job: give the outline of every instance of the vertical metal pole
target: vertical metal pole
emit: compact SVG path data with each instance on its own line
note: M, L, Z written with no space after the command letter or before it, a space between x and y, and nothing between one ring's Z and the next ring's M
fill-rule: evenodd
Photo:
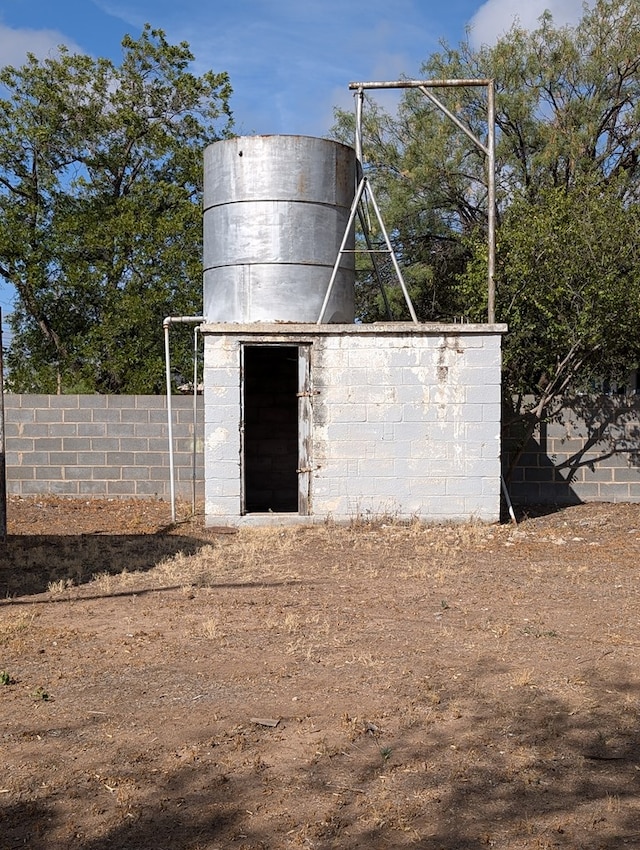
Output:
M363 153L362 148L362 117L364 93L363 89L359 88L356 94L356 115L355 138L355 143L356 157L358 170L362 170ZM356 183L361 179L361 174L356 173Z
M168 438L169 458L170 492L171 510L172 523L175 523L176 517L174 466L173 431L172 402L171 373L170 370L170 356L169 333L170 319L166 318L163 324L164 330L165 354L166 385Z
M196 490L197 458L197 402L198 380L198 325L194 329L194 365L193 388L193 433L192 456L192 514L195 515L196 511Z
M488 154L487 158L488 210L488 323L495 324L495 247L496 225L496 200L495 177L495 85L493 79L487 83L488 97Z
M200 324L205 322L205 316L179 316L175 317L166 317L163 322L165 347L166 388L167 400L167 419L169 450L170 484L170 491L172 522L176 521L174 454L171 378L170 355L169 329L172 323L196 323ZM197 365L194 365L194 394L197 390ZM195 440L195 422L194 424L194 442ZM195 400L194 402L194 418L195 416Z
M4 413L4 397L3 352L2 348L3 344L2 331L2 312L0 308L0 542L5 542L7 535L7 511L6 488L6 467Z

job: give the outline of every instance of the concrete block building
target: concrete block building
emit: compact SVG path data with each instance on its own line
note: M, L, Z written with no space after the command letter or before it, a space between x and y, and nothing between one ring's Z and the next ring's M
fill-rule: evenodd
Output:
M422 325L387 323L380 325L290 325L205 325L205 491L207 519L211 522L333 519L338 521L386 516L404 519L498 521L500 508L500 327L481 325Z

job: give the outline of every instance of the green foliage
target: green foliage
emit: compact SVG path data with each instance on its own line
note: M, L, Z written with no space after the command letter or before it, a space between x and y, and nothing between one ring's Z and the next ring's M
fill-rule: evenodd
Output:
M640 247L640 5L634 0L597 0L576 27L556 27L547 12L532 33L515 26L495 46L473 51L467 42L453 49L446 45L423 64L423 79L494 78L496 86L497 267L496 318L510 326L504 344L505 398L514 400L513 414L539 422L566 390L588 387L592 379L625 376L639 361ZM487 185L484 153L417 89L407 89L396 115L388 115L373 106L365 106L364 154L385 220L413 293L417 312L421 320L450 320L461 315L473 321L485 321L487 262ZM481 87L435 89L436 96L480 139L487 139L487 95ZM380 302L367 278L360 288L362 316L380 313ZM346 140L351 128L347 115L337 112L336 134Z
M225 73L195 76L187 69L193 58L187 44L169 45L163 33L146 25L140 39L123 38L123 62L117 67L108 60L70 54L62 47L58 57L39 61L32 55L22 68L6 67L0 71L0 83L7 95L0 103L0 274L17 288L18 297L12 317L13 342L6 359L9 385L14 391L65 392L162 392L164 387L162 321L167 315L192 315L201 313L201 222L202 154L204 146L231 133L230 84ZM190 375L191 336L177 335L176 368Z
M500 313L511 329L505 353L505 366L509 385L521 392L539 395L562 391L570 384L575 388L584 388L592 377L623 377L634 366L638 353L638 331L640 315L640 214L636 205L625 205L614 186L603 187L586 184L571 189L551 188L542 191L534 203L519 197L510 207L500 234L499 269Z

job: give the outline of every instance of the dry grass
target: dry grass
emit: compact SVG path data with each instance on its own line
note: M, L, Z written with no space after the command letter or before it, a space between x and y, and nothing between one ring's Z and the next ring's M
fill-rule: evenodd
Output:
M427 850L570 848L610 850L637 842L640 687L637 672L639 593L634 578L639 560L640 509L600 507L606 523L584 509L529 519L517 528L474 524L431 526L382 520L337 526L248 529L222 534L186 524L159 534L75 536L58 548L49 538L30 550L30 569L2 574L7 586L22 587L22 595L9 592L0 612L1 667L13 680L3 688L4 768L0 805L7 846L28 846L33 850L121 850L162 846L172 850L236 847L251 850L423 848ZM9 553L19 565L19 545Z

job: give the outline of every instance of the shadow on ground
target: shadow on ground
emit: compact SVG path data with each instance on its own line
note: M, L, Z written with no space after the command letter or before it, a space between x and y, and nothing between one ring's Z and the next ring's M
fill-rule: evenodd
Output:
M479 850L484 847L609 850L638 845L638 775L637 710L629 708L628 696L637 696L637 685L617 681L621 698L581 712L546 691L521 689L501 698L485 693L468 702L457 699L459 717L454 724L444 701L441 716L419 722L388 738L382 725L372 736L363 726L358 735L343 726L333 728L334 747L312 745L301 759L286 763L286 737L296 735L295 723L282 730L281 759L264 761L266 740L246 734L244 751L232 761L224 739L206 741L206 748L216 747L216 761L186 765L164 773L148 761L131 769L126 784L129 790L103 805L103 827L99 836L86 835L86 824L78 823L73 846L81 850L194 850L236 846L250 850L306 846L322 850L375 850L403 846L431 850ZM71 827L62 825L56 795L43 790L41 800L0 805L0 815L7 846L28 846L33 850L65 847L55 837ZM79 798L87 792L87 812L96 790L79 786L72 792ZM195 750L208 738L202 729L202 741L191 742ZM94 766L87 762L84 772L91 777ZM593 683L607 691L609 682Z
M52 584L59 583L78 586L87 583L97 576L150 570L163 561L178 554L193 555L212 541L178 534L137 534L117 535L84 534L80 535L9 535L6 542L0 545L0 598L10 598L46 592Z

